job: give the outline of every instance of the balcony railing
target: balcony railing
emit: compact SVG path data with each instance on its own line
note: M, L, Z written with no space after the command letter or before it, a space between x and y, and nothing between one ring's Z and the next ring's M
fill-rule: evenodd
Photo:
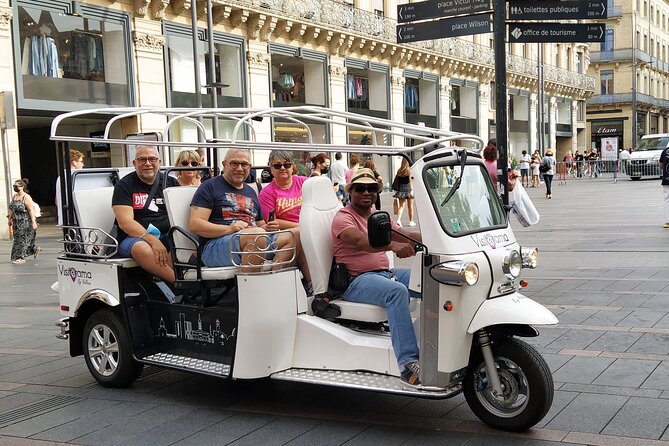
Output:
M657 70L669 73L669 63L656 59L646 52L639 49L621 49L606 51L590 52L590 62L593 63L618 62L628 61L631 65L633 58L633 54L636 54L637 65L647 65L651 66Z
M619 93L621 94L597 95L587 100L587 105L600 105L623 104L629 103L630 105L633 101L633 93ZM637 93L637 97L636 100L638 105L643 105L662 109L669 110L669 100L665 99L656 98L647 94Z
M245 5L255 8L273 11L283 16L316 23L332 29L363 34L396 45L396 29L397 21L371 12L359 9L341 1L329 0L213 0L219 4L228 4L234 7ZM474 64L494 66L494 52L492 48L456 38L447 38L410 43L409 45L438 53L448 57L468 61ZM592 91L595 89L595 78L555 67L545 70L545 80L562 83ZM537 62L514 55L507 55L507 66L509 70L531 76L537 76Z

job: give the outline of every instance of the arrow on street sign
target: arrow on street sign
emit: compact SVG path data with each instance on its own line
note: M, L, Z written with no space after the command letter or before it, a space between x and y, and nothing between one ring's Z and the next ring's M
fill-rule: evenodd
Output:
M556 1L542 2L529 2L526 0L510 0L507 20L549 20L604 19L608 18L607 0Z
M606 25L604 24L575 24L553 23L513 23L509 25L509 43L566 42L604 42Z
M397 43L403 43L468 35L487 33L491 32L491 14L481 14L430 21L411 24L397 25Z
M443 18L457 15L477 13L492 10L490 0L428 0L425 1L407 4L401 4L397 5L397 9L398 23L405 23L415 21L439 18Z

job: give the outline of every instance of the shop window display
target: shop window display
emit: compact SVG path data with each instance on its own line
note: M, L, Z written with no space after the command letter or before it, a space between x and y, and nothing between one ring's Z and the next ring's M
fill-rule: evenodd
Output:
M124 24L98 20L51 11L19 6L19 33L20 67L23 80L23 95L26 99L97 103L113 105L129 105L129 97L126 64L126 32ZM113 69L106 61L110 60L114 60Z
M217 96L217 106L222 107L243 107L243 82L241 58L241 46L215 42L214 47L214 81L212 82L209 70L210 59L207 42L199 41L199 55L198 66L200 79L204 86L199 92L204 107L211 106L210 90L206 86L213 86ZM169 81L171 106L184 107L195 107L197 103L193 64L193 57L192 38L187 30L183 35L179 29L179 33L166 32L166 40L167 62L169 66Z

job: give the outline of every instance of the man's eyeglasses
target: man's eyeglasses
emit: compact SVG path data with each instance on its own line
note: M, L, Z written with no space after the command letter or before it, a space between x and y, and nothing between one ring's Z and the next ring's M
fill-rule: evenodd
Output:
M153 164L157 163L159 160L159 158L157 157L139 157L141 158L136 158L136 161L140 164L144 164L148 163Z
M360 194L364 194L362 193L367 192L371 194L375 194L378 193L378 185L376 184L358 184L353 186L353 190L357 193Z
M283 163L276 163L272 164L272 167L277 170L282 169L280 168L289 169L292 167L292 162L285 162Z
M199 167L200 165L200 163L196 161L192 161L190 162L186 161L182 161L181 164L182 167L192 166L193 167Z
M247 162L232 161L228 161L226 162L232 169L237 170L240 166L245 170L250 168L251 164Z

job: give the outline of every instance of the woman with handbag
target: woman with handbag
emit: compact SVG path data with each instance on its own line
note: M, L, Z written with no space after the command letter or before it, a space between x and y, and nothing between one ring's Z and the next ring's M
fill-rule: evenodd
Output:
M395 213L395 217L398 225L402 227L401 219L406 202L408 209L409 221L408 226L416 226L414 219L413 198L414 198L409 164L407 159L403 158L400 168L399 168L393 181L393 185L397 185L396 193L392 196L398 200L398 205Z
M555 171L555 166L556 162L551 149L549 148L546 152L544 157L542 158L542 162L539 168L544 177L544 181L546 186L546 198L551 200L552 196L552 181Z
M15 264L24 264L26 256L33 255L36 260L41 250L40 247L35 246L35 242L37 225L36 217L33 206L34 203L31 197L27 192L27 179L20 179L15 182L13 187L15 194L13 195L9 204L8 221L13 230L14 236L11 254L11 261Z

